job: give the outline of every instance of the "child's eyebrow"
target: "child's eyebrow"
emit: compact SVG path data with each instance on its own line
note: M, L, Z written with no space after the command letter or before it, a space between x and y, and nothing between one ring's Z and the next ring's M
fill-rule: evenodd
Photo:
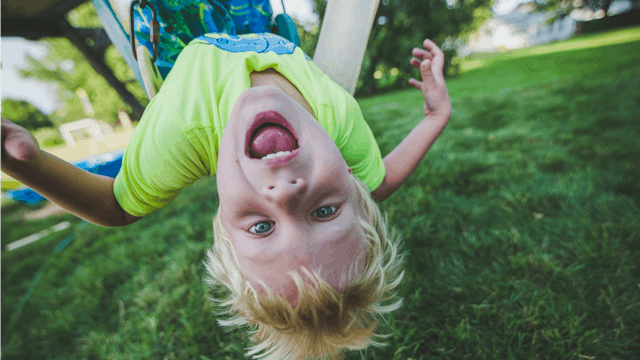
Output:
M265 215L261 212L259 211L244 211L246 212L242 212L242 214L240 216L244 218L245 217L247 217L257 215L261 216Z
M317 195L312 198L308 203L312 205L308 205L310 211L316 210L315 207L320 205L323 202L329 197L339 193L342 195L340 189L331 189L333 190L322 191ZM253 216L265 216L270 217L265 212L261 211L252 210L243 211L240 215L240 218L243 218ZM338 202L343 202L348 199L342 199Z
M343 195L348 198L348 194L345 194L343 188L338 188L334 187L328 188L328 185L327 185L320 188L319 190L312 194L307 194L302 198L307 197L305 204L308 204L309 210L313 211L312 207L314 207L318 205L324 201L329 197L335 195ZM264 211L250 210L240 212L238 217L243 218L251 216L267 216ZM347 199L341 199L340 202L346 201Z
M310 205L308 206L313 207L314 207L318 205L327 198L336 194L343 195L343 189L333 188L328 189L324 188L321 188L319 192L318 190L316 194L308 196L310 197L309 201ZM316 209L312 209L310 210L314 210Z

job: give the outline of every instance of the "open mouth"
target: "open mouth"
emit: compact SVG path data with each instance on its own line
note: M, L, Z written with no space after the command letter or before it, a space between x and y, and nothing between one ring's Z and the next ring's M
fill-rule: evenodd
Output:
M293 128L286 120L283 116L275 111L271 110L257 114L252 124L250 125L246 135L245 148L246 155L251 159L267 161L267 165L278 165L287 162L295 157L299 152L300 139Z

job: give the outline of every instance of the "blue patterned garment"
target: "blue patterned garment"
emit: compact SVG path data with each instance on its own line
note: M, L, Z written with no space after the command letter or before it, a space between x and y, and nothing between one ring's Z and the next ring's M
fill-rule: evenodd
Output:
M150 0L157 12L159 27L159 36L158 57L155 63L164 79L168 74L182 49L193 39L208 33L224 33L232 35L255 33L270 33L273 25L271 8L268 0ZM134 14L134 29L137 45L145 45L153 55L153 45L150 38L150 22L153 17L152 11L148 6L142 9L137 5Z
M270 33L262 33L252 37L239 37L235 35L229 35L229 38L224 37L220 38L201 35L195 39L204 41L210 44L214 45L223 50L231 52L240 52L253 51L257 53L263 53L272 51L279 55L292 54L295 52L296 45L284 37ZM308 55L304 54L306 59L311 61Z

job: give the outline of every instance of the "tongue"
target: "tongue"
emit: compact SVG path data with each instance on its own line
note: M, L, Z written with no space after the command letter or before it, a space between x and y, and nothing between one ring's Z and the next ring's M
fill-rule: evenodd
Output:
M292 151L298 147L297 142L290 131L279 125L268 125L256 130L250 144L250 156L256 158L261 158L271 153L275 153L281 151Z

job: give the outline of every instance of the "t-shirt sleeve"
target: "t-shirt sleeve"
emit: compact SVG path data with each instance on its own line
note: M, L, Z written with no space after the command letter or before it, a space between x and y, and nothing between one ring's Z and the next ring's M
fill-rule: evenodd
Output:
M184 131L184 123L171 101L159 93L149 104L143 116L135 130L128 144L123 157L122 166L114 182L114 195L121 207L130 214L140 217L164 207L176 197L182 189L191 185L201 177L206 176L209 172L201 156Z
M345 160L356 176L366 183L371 192L375 191L383 181L386 174L386 169L382 160L382 156L377 142L370 128L364 118L357 101L341 87L333 93L339 94L339 99L334 98L333 102L335 118L336 134L334 139Z

